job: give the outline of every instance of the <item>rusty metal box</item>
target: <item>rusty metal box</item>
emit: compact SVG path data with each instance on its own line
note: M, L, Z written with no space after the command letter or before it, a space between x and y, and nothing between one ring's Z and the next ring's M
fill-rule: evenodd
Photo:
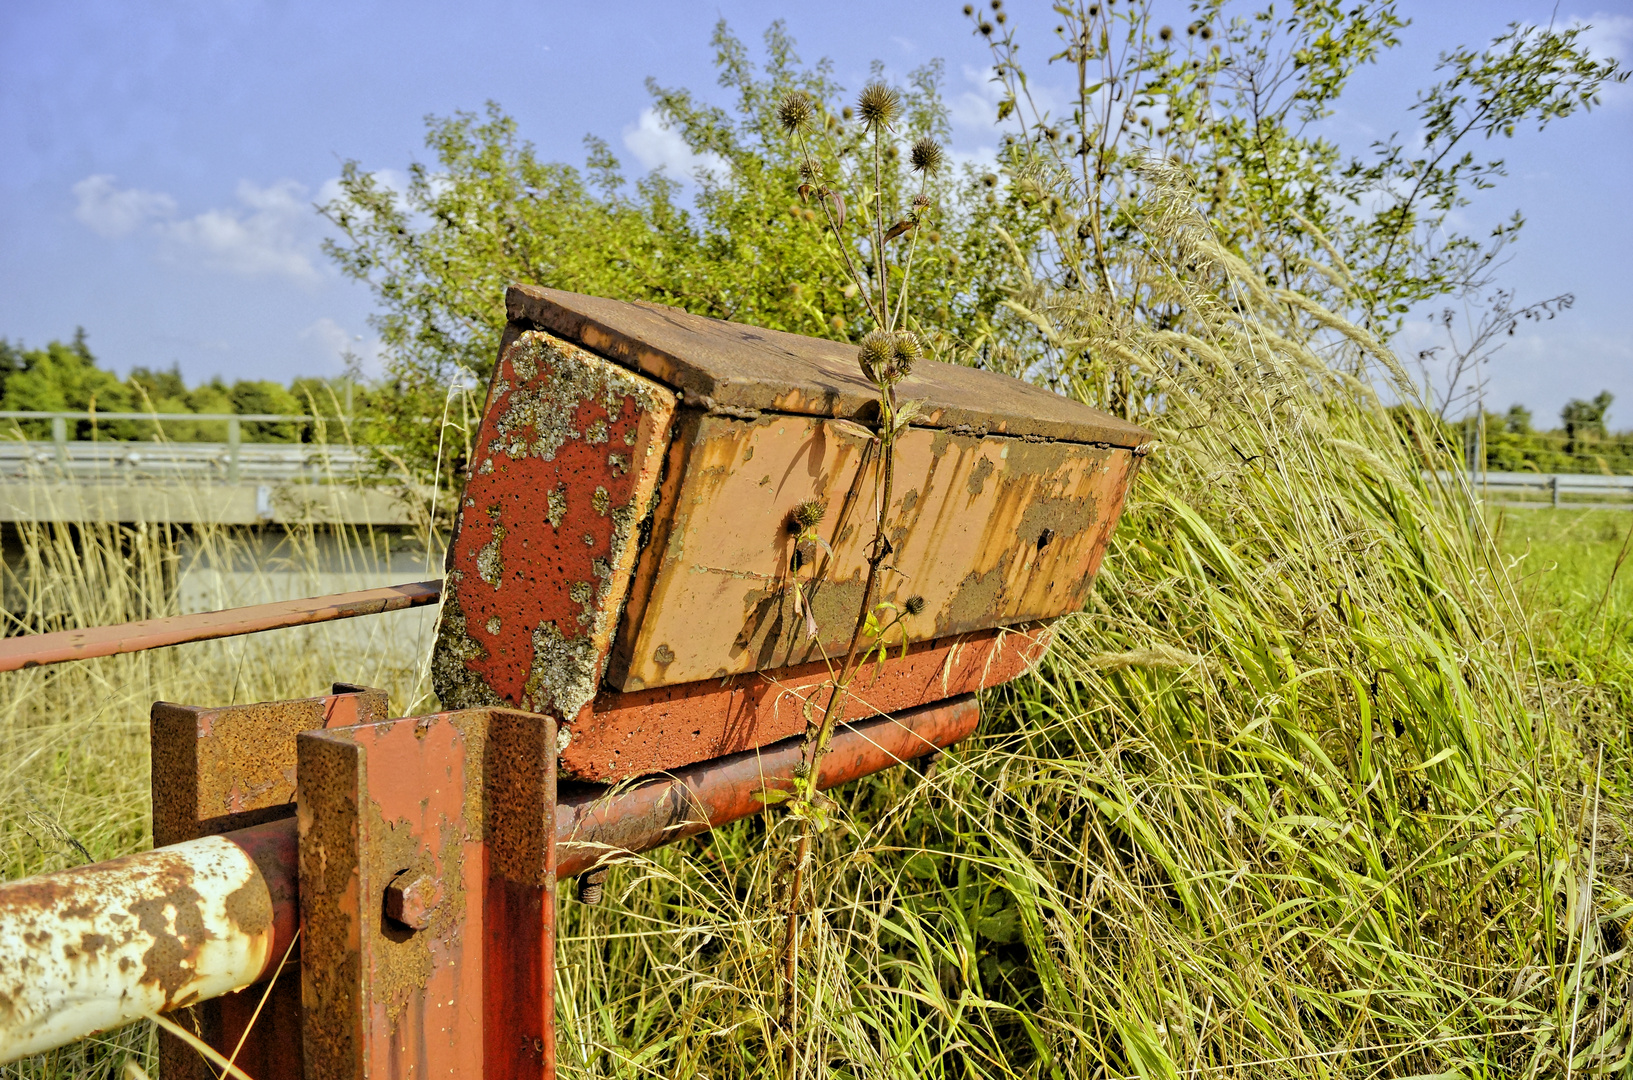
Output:
M844 655L860 603L877 496L865 427L877 394L857 367L855 346L704 318L673 309L516 285L507 294L509 321L459 508L433 672L445 708L504 705L556 715L564 723L564 770L590 780L635 775L764 744L802 730L803 700L828 680L828 662ZM925 609L891 631L892 656L859 680L853 715L867 715L969 691L1014 676L1042 647L1041 623L1082 608L1150 435L1135 426L1036 387L992 372L926 361L898 386L900 397L924 403L898 444L890 564L878 598L898 604L921 595ZM817 633L796 613L791 582L799 571L789 515L810 499L829 507L821 526L832 560L810 600Z

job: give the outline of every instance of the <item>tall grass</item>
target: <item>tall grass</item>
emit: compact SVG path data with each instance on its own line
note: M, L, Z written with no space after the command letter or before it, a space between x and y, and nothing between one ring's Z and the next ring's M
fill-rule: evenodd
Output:
M323 695L337 679L388 689L395 707L405 712L433 706L420 656L429 644L423 612L403 612L362 621L321 625L0 674L0 873L8 880L151 847L147 712L155 700L207 705ZM242 527L134 525L89 522L8 525L1 592L5 635L109 624L179 614L185 597L197 609L366 587L404 561L392 548L424 551L428 535L309 524L295 526L275 547L254 531ZM0 1069L0 1076L120 1078L127 1060L151 1068L154 1048L149 1025L143 1024ZM336 519L349 490L339 483L307 489L321 518ZM208 518L207 507L196 507L193 518ZM207 487L186 497L208 500Z
M901 768L837 791L840 823L819 841L816 910L802 959L801 1075L852 1078L1626 1076L1633 840L1628 829L1626 700L1605 689L1627 675L1626 621L1595 637L1529 580L1462 490L1438 485L1435 441L1415 439L1386 405L1411 393L1390 355L1358 329L1305 309L1327 331L1312 337L1287 317L1290 303L1183 222L1174 232L1188 272L1169 281L1197 318L1189 334L1125 327L1106 332L1105 353L1163 383L1152 425L1164 440L1145 468L1088 612L1065 621L1050 655L1033 673L986 697L983 730L928 775ZM599 907L564 905L558 987L563 1076L735 1078L776 1074L778 898L788 876L771 833L788 825L770 814L623 865ZM145 711L151 697L215 702L308 694L359 671L288 633L0 677L0 739L5 739L8 871L26 873L73 859L57 826L98 858L141 845L146 810ZM46 577L82 604L70 617L99 622L163 593L152 569L172 556L157 537L87 557L63 547ZM90 1075L117 1057L83 1048L33 1068L38 1075ZM410 705L415 672L360 673Z
M846 826L826 838L816 938L805 960L804 1074L846 1077L1563 1076L1626 1073L1630 896L1625 713L1585 708L1594 696L1568 666L1588 641L1539 616L1467 492L1432 479L1447 463L1389 407L1414 391L1392 356L1360 329L1266 285L1196 226L1170 222L1183 275L1167 280L1195 320L1189 334L1125 326L1104 332L1103 351L1159 384L1161 448L1150 459L1088 612L1067 622L1039 670L987 698L985 729L927 782L898 773L848 790ZM774 903L784 871L768 856L767 819L634 862L605 909L571 909L562 953L567 1076L772 1075Z

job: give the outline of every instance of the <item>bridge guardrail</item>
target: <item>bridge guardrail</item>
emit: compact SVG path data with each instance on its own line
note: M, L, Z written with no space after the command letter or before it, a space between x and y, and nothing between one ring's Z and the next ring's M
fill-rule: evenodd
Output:
M1440 473L1440 478L1447 482L1466 480L1475 492L1495 505L1519 508L1536 508L1546 505L1556 508L1610 508L1633 509L1633 476L1611 476L1591 474L1553 474L1493 471L1469 474ZM1594 501L1566 501L1570 495L1587 498ZM1528 494L1538 496L1534 499L1519 498Z
M35 464L48 464L49 460L40 460L40 451L48 447L52 458L63 472L83 471L83 462L95 457L96 450L89 455L79 447L212 447L215 457L222 466L227 483L237 483L244 479L290 479L291 475L242 476L240 470L246 459L258 459L262 464L279 460L262 451L266 447L312 446L308 444L251 443L247 456L241 428L244 422L334 424L341 427L364 421L368 418L345 418L290 414L181 413L133 412L0 410L0 421L50 421L52 436L49 442L10 440L12 445L24 443L34 447L32 457ZM226 425L226 443L176 443L157 441L128 442L121 440L72 440L68 438L68 421L134 421L151 423L161 428L164 423L199 422L220 422ZM0 449L0 476L11 475L4 467L8 457Z

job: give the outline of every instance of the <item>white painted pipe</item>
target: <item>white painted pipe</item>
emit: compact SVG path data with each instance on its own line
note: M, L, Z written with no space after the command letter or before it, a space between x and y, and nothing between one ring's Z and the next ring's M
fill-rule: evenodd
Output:
M221 836L208 838L0 885L0 1063L7 1063L143 1017L222 994L254 983L269 965L274 933L273 904L265 879L243 847Z

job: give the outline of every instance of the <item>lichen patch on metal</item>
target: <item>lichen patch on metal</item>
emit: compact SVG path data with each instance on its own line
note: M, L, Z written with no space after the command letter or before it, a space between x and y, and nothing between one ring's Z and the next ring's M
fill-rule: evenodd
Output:
M549 334L534 330L519 335L499 361L473 457L485 463L468 481L454 535L442 618L432 669L435 688L446 708L465 708L503 704L572 719L595 693L637 554L640 523L650 510L677 401L669 389Z

